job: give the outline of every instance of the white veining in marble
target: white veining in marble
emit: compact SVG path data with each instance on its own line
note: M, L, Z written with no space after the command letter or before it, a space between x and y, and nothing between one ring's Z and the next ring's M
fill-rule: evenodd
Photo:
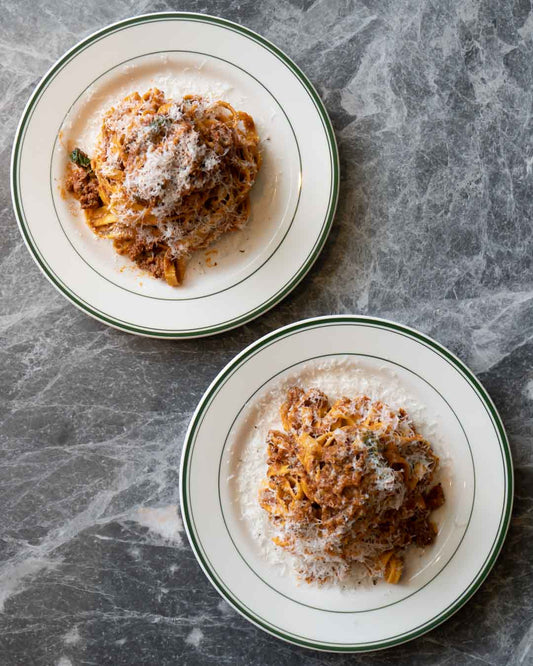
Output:
M533 234L533 13L530 0L224 0L87 2L0 0L0 139L1 281L0 288L1 387L0 534L0 664L85 664L304 664L523 665L533 663L533 520ZM473 599L448 622L414 643L381 653L360 656L315 654L280 642L246 622L211 588L190 551L178 513L178 468L185 428L201 395L221 367L246 344L281 325L312 315L355 312L387 317L418 328L439 340L466 361L485 383L506 423L515 460L516 502L509 537L493 572ZM110 22L145 12L173 9L200 11L232 19L262 33L293 57L316 85L333 119L343 167L339 208L330 239L310 274L282 304L255 322L215 339L173 342L140 339L109 329L80 313L53 290L31 259L17 230L9 193L9 156L18 119L34 86L57 58L80 39Z

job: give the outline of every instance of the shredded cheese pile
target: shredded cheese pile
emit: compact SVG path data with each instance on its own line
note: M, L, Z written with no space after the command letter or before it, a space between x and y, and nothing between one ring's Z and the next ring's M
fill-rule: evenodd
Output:
M259 491L259 504L267 512L275 532L274 543L297 557L299 576L310 582L323 582L345 578L354 566L362 567L369 577L397 584L402 574L404 549L411 543L424 547L434 541L438 529L430 520L430 513L445 501L440 484L432 485L439 462L429 443L420 436L404 409L394 410L383 403L364 396L340 399L331 406L326 395L317 389L306 391L293 386L280 410L283 431L271 430L267 438L268 460L267 476Z

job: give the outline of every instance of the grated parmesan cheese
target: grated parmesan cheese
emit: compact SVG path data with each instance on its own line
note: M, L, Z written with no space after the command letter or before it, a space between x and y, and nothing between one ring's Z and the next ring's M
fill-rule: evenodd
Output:
M194 188L202 187L209 181L212 186L217 180L216 168L220 163L220 155L200 141L200 134L185 122L177 140L154 143L153 137L156 130L152 124L143 123L143 115L139 116L134 102L127 98L117 105L112 113L104 121L109 131L119 137L122 144L127 141L131 152L144 155L145 159L140 165L137 160L130 160L122 166L124 170L124 187L133 205L137 200L148 201L158 200L152 210L158 220L163 220L178 207L183 197ZM103 172L109 175L120 166L118 162L120 154L112 141L106 146L106 160L103 166ZM160 121L178 122L184 118L179 102L171 102ZM198 107L200 112L206 108L205 102L199 102ZM171 236L170 229L166 229L167 238Z

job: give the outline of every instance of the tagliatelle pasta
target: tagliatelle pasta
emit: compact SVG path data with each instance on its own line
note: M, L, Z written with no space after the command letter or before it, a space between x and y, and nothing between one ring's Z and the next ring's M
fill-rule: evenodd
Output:
M259 502L268 515L275 534L273 542L298 557L298 574L309 582L325 582L346 577L355 566L368 577L398 584L403 570L403 554L409 543L425 547L434 541L438 530L430 519L430 513L444 503L444 495L440 484L433 485L439 461L428 442L420 436L404 409L394 410L383 403L364 396L340 399L331 406L326 395L317 389L306 391L293 386L280 410L283 431L271 430L268 435L267 477L259 491Z
M208 246L226 232L242 228L248 219L250 207L249 195L261 165L258 137L252 117L223 101L209 102L199 96L189 95L180 100L167 99L162 91L154 88L142 96L135 92L105 114L94 156L89 160L78 148L70 155L73 162L66 186L80 201L91 229L99 236L112 239L117 252L127 256L144 269L173 286L178 286L182 281L187 262L193 252Z

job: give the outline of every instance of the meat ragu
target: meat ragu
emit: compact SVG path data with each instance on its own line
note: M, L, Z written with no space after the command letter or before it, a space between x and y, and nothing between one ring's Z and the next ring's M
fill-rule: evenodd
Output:
M90 166L90 161L87 155L77 147L71 154L71 160L68 165L68 169L65 184L66 189L79 201L82 209L86 209L97 208L103 205L98 190L98 182L93 170Z
M163 92L154 88L141 95L135 91L105 113L98 139L90 157L77 147L72 151L65 186L80 203L89 226L96 235L112 240L115 250L133 261L137 266L174 287L182 285L186 266L194 252L205 249L224 234L244 228L250 213L250 193L262 161L255 124L251 116L221 100L211 101L197 95L187 95L177 100L166 98Z
M70 159L67 169L67 175L65 181L66 190L71 193L79 202L82 209L95 211L95 220L98 216L97 208L104 211L103 204L98 188L98 180L91 166L89 156L77 146L70 154ZM158 250L156 241L151 243L141 238L135 238L133 242L124 242L120 239L116 240L114 244L116 251L120 254L126 256L133 261L142 269L147 271L157 278L165 279L165 266L164 257ZM178 260L175 267L178 279L182 281L186 263Z
M166 279L166 271L165 256L158 249L158 245L155 241L151 242L145 240L141 238L135 238L132 242L128 241L124 242L118 238L114 243L115 250L120 254L129 258L140 268L148 272L157 278ZM178 283L182 283L185 270L186 261L180 258L175 261L173 269L176 273Z
M429 444L418 432L404 409L394 410L382 402L362 396L337 400L332 406L326 395L317 389L304 390L293 386L280 410L283 431L270 430L267 439L267 476L259 492L259 504L268 513L275 544L296 556L298 575L307 581L320 583L342 579L352 572L364 577L398 583L402 575L404 550L411 544L424 548L434 542L438 531L430 515L445 502L442 486L434 481L439 461Z

